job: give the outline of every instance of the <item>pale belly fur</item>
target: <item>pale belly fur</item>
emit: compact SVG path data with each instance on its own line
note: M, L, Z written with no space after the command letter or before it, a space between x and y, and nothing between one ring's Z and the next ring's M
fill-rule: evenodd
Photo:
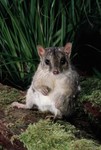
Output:
M55 102L53 97L53 93L51 93L47 96L45 96L41 93L37 91L33 92L33 89L32 91L31 86L28 90L28 91L26 99L26 105L29 107L33 105L39 106L38 107L39 110L44 112L45 111L49 111L55 115L60 115L60 111L55 107Z

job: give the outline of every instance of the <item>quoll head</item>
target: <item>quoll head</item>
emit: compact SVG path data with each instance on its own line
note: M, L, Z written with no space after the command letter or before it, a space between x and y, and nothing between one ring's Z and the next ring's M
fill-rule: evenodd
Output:
M43 48L43 47L39 45L38 47L37 45L38 54L40 58L41 64L43 69L46 69L51 72L55 75L57 75L63 72L68 69L68 68L70 65L70 57L72 45L71 43L67 43L65 47L55 47Z

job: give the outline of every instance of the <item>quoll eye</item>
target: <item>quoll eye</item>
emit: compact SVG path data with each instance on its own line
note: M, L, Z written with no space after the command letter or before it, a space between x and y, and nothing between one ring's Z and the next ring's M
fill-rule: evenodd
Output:
M66 59L65 58L61 58L60 62L62 66L63 65L66 63Z
M49 65L50 63L50 62L47 58L45 61L46 65Z

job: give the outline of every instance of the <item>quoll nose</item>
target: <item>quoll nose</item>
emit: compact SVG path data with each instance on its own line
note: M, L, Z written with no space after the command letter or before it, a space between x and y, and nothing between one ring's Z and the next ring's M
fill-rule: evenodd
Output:
M58 70L54 70L53 73L55 75L59 74L59 71Z

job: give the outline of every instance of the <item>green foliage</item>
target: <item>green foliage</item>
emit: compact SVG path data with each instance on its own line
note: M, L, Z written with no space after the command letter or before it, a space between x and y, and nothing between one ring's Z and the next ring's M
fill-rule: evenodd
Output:
M94 19L97 17L101 17L101 4L100 0L91 1L91 0L86 1L76 0L78 1L72 0L65 1L59 0L61 1L55 0L50 1L44 0L29 0L31 1L23 0L0 0L0 79L7 81L12 84L19 88L25 88L30 83L33 72L35 71L38 63L38 58L37 54L36 45L40 44L46 47L49 46L63 46L66 41L73 41L75 33L79 26L86 21L92 26L92 21L88 18L90 17Z
M80 140L73 141L70 146L69 150L100 150L100 147L97 145L99 144L97 144L91 140L84 139L80 139Z
M68 147L67 138L69 142L70 140L74 139L74 136L71 134L68 135L62 127L63 126L57 125L59 124L54 124L50 122L46 121L41 121L38 123L33 125L29 125L28 129L25 131L27 132L25 132L20 135L20 140L25 143L24 144L27 148L29 150L34 150L32 149L40 150L38 149L43 150L48 150L48 149L52 150L59 149L64 150L64 147L67 150L68 150Z
M20 91L14 88L11 88L7 86L2 86L4 85L0 84L0 108L6 107L8 105L17 100L20 101L23 99L24 99L24 95L23 94L22 95Z
M84 102L88 102L86 101L93 103L91 104L101 106L101 80L99 78L93 77L92 78L88 78L81 82L81 85L82 89L80 94L79 99L81 103Z
M23 142L25 147L29 150L34 150L32 149L39 150L59 150L57 149L62 150L93 150L94 147L94 150L98 150L99 145L92 140L83 139L77 139L74 134L74 129L76 133L76 131L75 127L74 127L68 123L64 126L65 125L60 125L59 123L55 123L55 124L49 121L46 121L42 120L37 123L29 126L26 131L22 133L19 137L20 141L22 141ZM65 131L65 129L67 125L68 130L66 129Z

